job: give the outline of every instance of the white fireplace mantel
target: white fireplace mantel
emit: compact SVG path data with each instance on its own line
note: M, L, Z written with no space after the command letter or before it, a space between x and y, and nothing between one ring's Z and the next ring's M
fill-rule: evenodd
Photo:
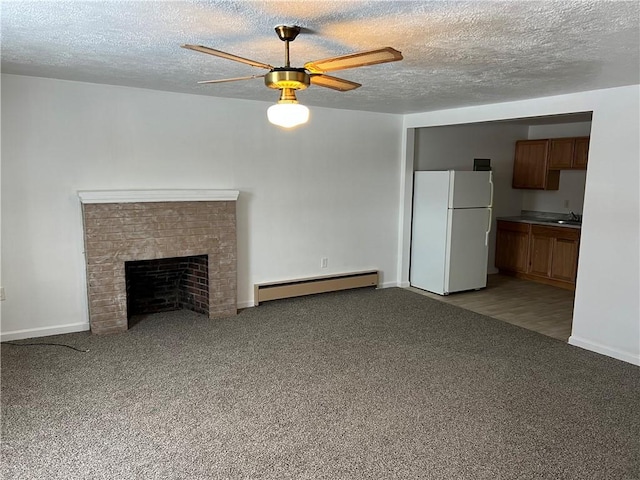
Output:
M237 201L239 194L239 190L183 189L164 189L160 190L99 190L93 191L85 190L77 192L82 204L109 203L127 203L150 202L169 202L192 201Z

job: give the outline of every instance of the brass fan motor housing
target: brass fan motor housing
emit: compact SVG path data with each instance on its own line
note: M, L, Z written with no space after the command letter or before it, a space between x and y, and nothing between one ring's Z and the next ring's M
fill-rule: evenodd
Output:
M275 68L265 75L265 85L270 88L275 89L288 89L299 90L306 89L310 84L310 76L305 69L297 68Z
M283 41L289 42L294 40L301 31L301 27L297 26L290 26L280 25L275 27L275 30L279 38Z

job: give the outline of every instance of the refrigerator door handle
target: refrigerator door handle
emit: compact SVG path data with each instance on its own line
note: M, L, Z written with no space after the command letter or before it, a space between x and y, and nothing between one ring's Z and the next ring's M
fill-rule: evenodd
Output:
M492 208L493 204L494 192L494 185L492 176L492 172L489 172L490 195L490 201L488 207L491 208Z
M492 223L492 209L488 207L488 222L487 229L485 233L485 245L488 246L489 239L489 235L491 231Z

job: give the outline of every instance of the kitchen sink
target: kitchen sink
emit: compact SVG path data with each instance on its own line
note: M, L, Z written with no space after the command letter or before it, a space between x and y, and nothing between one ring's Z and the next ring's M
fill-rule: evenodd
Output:
M571 220L552 220L552 223L563 224L578 226L581 226L582 222L581 221Z

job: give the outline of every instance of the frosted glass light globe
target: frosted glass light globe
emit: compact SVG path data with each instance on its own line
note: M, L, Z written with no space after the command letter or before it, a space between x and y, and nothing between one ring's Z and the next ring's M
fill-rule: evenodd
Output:
M309 118L309 110L307 107L296 102L278 102L278 103L268 108L267 113L268 119L271 123L284 128L291 128L306 123Z

